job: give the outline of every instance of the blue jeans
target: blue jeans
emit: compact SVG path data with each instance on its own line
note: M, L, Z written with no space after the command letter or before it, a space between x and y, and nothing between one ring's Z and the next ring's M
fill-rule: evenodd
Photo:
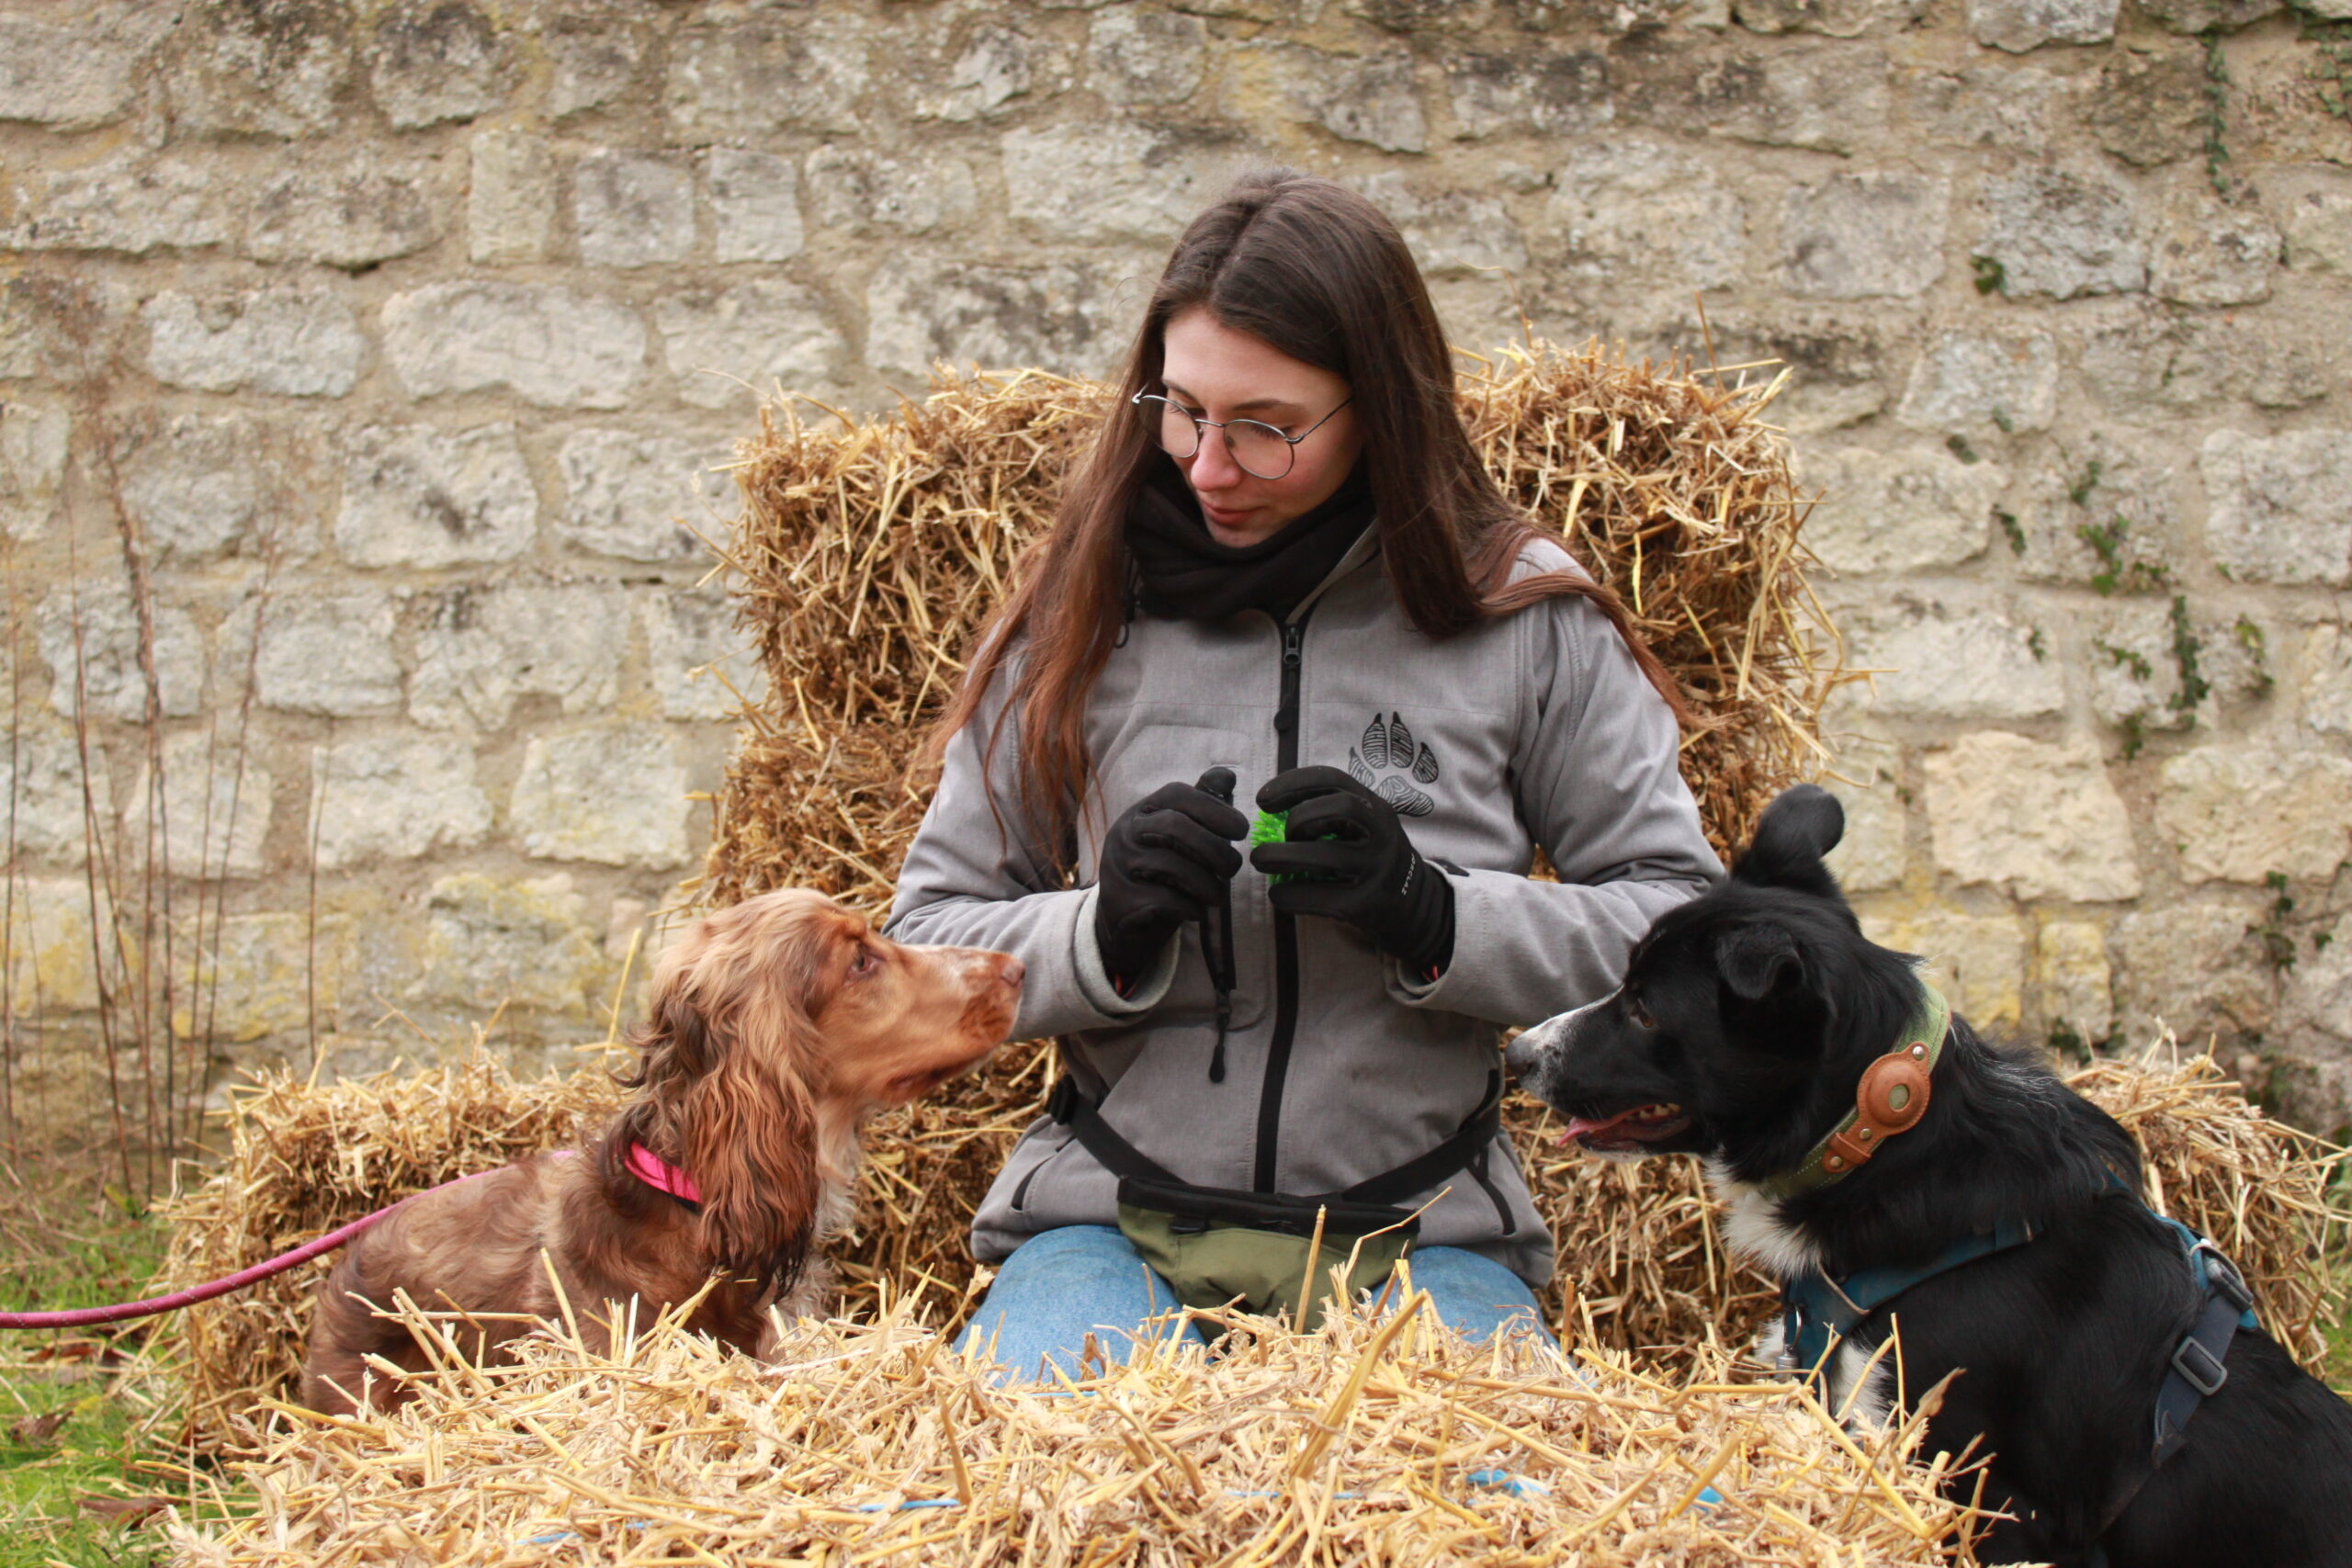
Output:
M1118 1228L1100 1225L1075 1225L1041 1232L1003 1260L985 1299L957 1341L958 1350L975 1342L990 1347L1011 1378L1039 1378L1046 1359L1075 1379L1086 1337L1091 1333L1106 1358L1123 1362L1144 1337L1204 1338L1198 1326L1185 1318L1171 1286L1149 1268ZM1439 1318L1466 1337L1482 1342L1517 1324L1548 1339L1536 1297L1522 1279L1480 1254L1453 1247L1416 1247L1408 1259L1414 1287L1429 1293Z

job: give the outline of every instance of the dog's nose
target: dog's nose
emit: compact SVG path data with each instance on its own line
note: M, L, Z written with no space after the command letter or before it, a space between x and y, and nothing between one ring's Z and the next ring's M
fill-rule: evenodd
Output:
M1504 1053L1506 1064L1514 1075L1525 1077L1541 1058L1540 1044L1531 1044L1527 1036L1523 1034L1508 1044Z
M997 963L997 973L1006 986L1017 989L1022 986L1025 976L1025 965L1022 960L1008 954L1001 956Z
M1543 1057L1557 1032L1554 1026L1556 1021L1548 1019L1523 1032L1506 1047L1504 1053L1507 1063L1514 1072L1524 1074Z

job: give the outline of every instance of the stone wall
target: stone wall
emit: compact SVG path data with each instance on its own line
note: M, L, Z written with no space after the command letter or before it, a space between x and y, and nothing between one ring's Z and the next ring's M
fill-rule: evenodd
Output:
M202 942L183 874L177 949L220 942L175 1005L226 1055L301 1054L322 1033L345 1066L436 1048L499 1008L498 1037L542 1046L597 1036L631 935L695 859L727 737L728 678L749 679L696 538L727 509L723 460L768 388L876 409L940 358L1099 373L1114 359L1169 238L1238 164L1274 158L1362 184L1409 234L1462 344L1538 333L1793 367L1780 406L1814 485L1823 594L1876 680L1833 716L1853 827L1841 863L1877 932L1938 957L1979 1020L2059 1041L2215 1031L2329 1125L2352 1106L2352 931L2337 924L2352 829L2352 425L2344 328L2352 296L2352 159L2341 0L1193 0L1185 4L520 0L140 0L78 7L0 0L0 518L7 534L16 845L9 998L21 1047L70 1036L97 1002L85 862L96 819L119 904L139 882L145 771L162 757L173 864L210 875ZM160 734L150 742L141 637L153 647Z

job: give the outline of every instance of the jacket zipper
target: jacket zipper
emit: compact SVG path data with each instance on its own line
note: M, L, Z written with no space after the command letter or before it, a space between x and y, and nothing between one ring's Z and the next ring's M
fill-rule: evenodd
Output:
M1275 913L1275 1017L1258 1109L1253 1190L1274 1193L1283 1095L1296 1021L1299 983L1299 966L1295 917ZM1304 636L1308 610L1282 626L1280 697L1274 721L1277 736L1278 775L1297 766L1300 686Z

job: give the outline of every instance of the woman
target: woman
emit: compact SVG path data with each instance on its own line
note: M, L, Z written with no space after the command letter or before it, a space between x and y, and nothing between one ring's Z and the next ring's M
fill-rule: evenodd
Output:
M1300 1278L1356 1255L1353 1289L1376 1284L1408 1235L1412 1280L1455 1327L1482 1336L1534 1309L1554 1250L1497 1117L1499 1033L1603 995L1650 920L1721 874L1678 771L1671 685L1608 595L1503 498L1476 459L1454 407L1450 355L1422 280L1395 228L1363 198L1329 181L1275 170L1246 176L1184 231L1149 303L1110 418L944 717L942 784L905 863L888 931L902 940L1003 948L1029 968L1015 1036L1062 1036L1067 1089L1016 1148L975 1217L975 1253L1001 1268L973 1326L1017 1374L1072 1366L1089 1337L1111 1355L1175 1303L1290 1307ZM1236 786L1263 811L1288 813L1246 857ZM1526 877L1539 846L1561 875L1556 885ZM1333 1247L1306 1267L1316 1225Z

